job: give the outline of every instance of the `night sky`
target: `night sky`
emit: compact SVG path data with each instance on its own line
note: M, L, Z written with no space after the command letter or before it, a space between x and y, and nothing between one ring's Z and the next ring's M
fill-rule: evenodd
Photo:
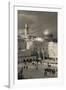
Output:
M18 30L22 29L23 31L25 27L25 24L28 24L29 30L29 34L31 35L42 36L45 31L47 31L51 34L53 34L53 38L57 39L57 12L49 12L35 11L27 11L19 10L18 13Z

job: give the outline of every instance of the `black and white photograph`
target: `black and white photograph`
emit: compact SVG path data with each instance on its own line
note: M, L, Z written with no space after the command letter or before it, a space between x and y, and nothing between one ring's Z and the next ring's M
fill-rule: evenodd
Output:
M57 22L58 17L57 12L42 11L38 11L22 10L18 10L17 13L17 23L18 27L17 32L17 43L18 41L17 47L18 45L17 50L18 57L17 68L17 74L18 74L17 76L18 80L27 79L34 79L45 78L43 79L48 78L57 78L58 76L58 31L57 27L58 28L57 24L58 20Z

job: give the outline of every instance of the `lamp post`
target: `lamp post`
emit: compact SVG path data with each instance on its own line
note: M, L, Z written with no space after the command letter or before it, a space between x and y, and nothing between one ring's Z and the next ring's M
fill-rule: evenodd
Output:
M43 61L45 59L44 52L44 47L42 50L43 57Z
M48 42L47 42L49 39L48 35L49 37L49 30L47 29L43 32L44 38L44 46L42 50L43 56L43 60L46 59L44 58L48 56L48 52L47 48L48 46Z

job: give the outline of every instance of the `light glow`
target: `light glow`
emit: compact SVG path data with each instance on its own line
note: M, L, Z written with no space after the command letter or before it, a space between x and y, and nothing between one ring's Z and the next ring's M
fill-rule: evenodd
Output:
M38 37L34 39L36 40L34 41L38 41L43 42L43 38L39 37Z
M48 29L47 31L46 29L43 33L44 35L48 35L49 33Z

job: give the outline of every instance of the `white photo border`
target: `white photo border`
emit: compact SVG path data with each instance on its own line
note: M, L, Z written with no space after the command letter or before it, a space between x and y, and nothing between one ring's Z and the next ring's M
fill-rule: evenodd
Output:
M10 88L15 87L26 87L24 86L29 87L37 86L37 87L41 86L45 87L43 86L52 86L63 85L64 81L64 69L63 71L64 65L64 60L62 56L63 54L64 56L63 51L63 37L64 39L63 35L64 37L63 30L63 8L61 7L54 6L54 7L50 5L43 5L45 6L39 5L35 5L37 6L31 5L33 6L29 5L25 6L25 4L23 5L20 3L15 3L11 2L13 3L9 3L10 10L9 12L10 18L9 22L10 20L9 24L10 23L9 27L10 31L10 57L9 66L10 64L9 69L9 86ZM57 12L58 14L58 19L57 17L58 21L58 78L52 78L46 79L48 78L44 79L46 78L42 79L44 78L40 79L32 79L26 80L28 79L24 80L18 80L17 77L17 31L18 27L17 29L18 24L17 21L18 23L17 18L17 10L22 10L37 11Z

